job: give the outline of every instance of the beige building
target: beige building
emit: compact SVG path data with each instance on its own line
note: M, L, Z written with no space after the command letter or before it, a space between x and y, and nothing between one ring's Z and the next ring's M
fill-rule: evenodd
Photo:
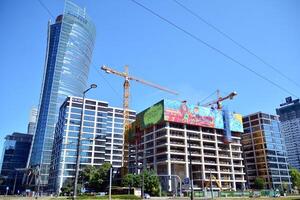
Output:
M177 101L163 100L158 103L138 114L136 122L134 123L130 139L131 144L130 147L129 170L133 173L138 173L143 165L146 168L154 169L161 178L162 185L166 191L174 191L178 184L179 178L174 177L179 176L181 180L190 176L190 170L189 159L191 153L192 166L193 184L195 190L203 190L205 187L210 188L210 176L212 179L213 190L227 189L236 190L242 190L245 184L244 175L245 175L240 141L241 137L242 127L241 116L236 114L231 114L230 123L231 135L226 135L224 129L224 119L221 111L208 108L191 105ZM164 175L174 176L173 178L164 177Z

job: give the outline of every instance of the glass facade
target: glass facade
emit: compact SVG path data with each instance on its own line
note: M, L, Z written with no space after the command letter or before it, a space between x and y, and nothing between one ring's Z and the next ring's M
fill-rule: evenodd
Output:
M81 167L88 165L101 165L105 162L110 162L116 168L121 167L123 139L123 109L111 107L105 102L87 99L85 101L83 116L83 123L80 147L80 159ZM80 126L82 103L82 99L77 97L68 97L60 109L60 113L56 129L52 154L49 183L49 186L52 192L59 193L62 186L66 179L74 180L78 137ZM131 120L135 118L135 112L131 111L130 116Z
M48 181L49 170L54 134L59 112L59 108L66 98L71 95L81 96L83 92L86 88L89 70L95 38L95 28L85 10L79 7L73 3L67 0L65 6L63 15L58 16L55 23L48 26L48 40L44 76L41 95L37 125L31 152L31 156L29 165L32 166L40 165L41 171L41 180L42 186L46 185Z
M300 104L299 99L293 100L290 97L290 102L288 101L279 108L276 110L278 115L280 116L281 128L283 134L285 139L287 149L288 157L288 161L291 166L296 168L300 171L300 144L299 146L300 140ZM288 97L287 100L289 99Z
M4 182L0 186L0 193L5 194L6 190L6 187L9 187L9 194L17 193L18 189L21 193L24 189L22 186L22 180L24 173L21 169L26 167L27 162L31 144L32 140L32 134L14 133L5 137L4 148L2 157L0 161L1 176L4 177ZM13 186L16 179L15 191L13 191Z
M267 114L263 113L256 113L251 115L243 117L244 133L242 138L244 157L246 169L246 174L249 186L252 188L256 177L259 176L265 179L266 184L266 188L271 189L282 189L283 182L287 182L289 185L291 184L290 179L287 160L287 154L283 136L282 135L280 129L280 124L277 116Z

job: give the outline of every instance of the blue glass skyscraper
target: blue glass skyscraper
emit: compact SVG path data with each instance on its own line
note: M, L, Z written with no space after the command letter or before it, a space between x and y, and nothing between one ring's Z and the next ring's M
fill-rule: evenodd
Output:
M75 4L67 0L65 4L63 15L58 16L54 24L48 24L48 35L43 83L40 99L39 111L37 125L31 151L31 156L29 166L33 166L40 165L41 173L41 185L44 186L48 183L49 170L55 127L58 117L60 106L69 95L78 96L82 96L83 92L86 88L89 70L95 39L95 27L91 20L87 15L86 10L79 7Z

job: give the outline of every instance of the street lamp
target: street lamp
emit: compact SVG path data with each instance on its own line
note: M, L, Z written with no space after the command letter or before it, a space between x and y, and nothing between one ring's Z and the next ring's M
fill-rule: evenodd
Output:
M90 87L83 92L82 101L81 116L80 121L79 136L78 134L77 146L76 153L77 151L76 159L75 176L74 186L73 193L73 199L75 199L77 195L77 189L79 173L80 161L80 144L82 131L83 125L83 114L85 106L85 94L91 89L97 88L97 85L95 84L91 84Z

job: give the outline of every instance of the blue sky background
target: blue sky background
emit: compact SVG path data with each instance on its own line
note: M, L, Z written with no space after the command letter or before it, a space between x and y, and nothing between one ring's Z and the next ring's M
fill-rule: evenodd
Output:
M196 103L206 97L218 88L223 95L236 90L239 95L232 101L227 103L231 110L244 114L260 111L275 113L275 109L289 95L247 71L231 61L192 39L139 7L128 0L117 1L103 0L73 0L78 4L87 8L88 13L95 23L97 30L97 35L93 58L93 63L90 69L89 83L98 83L98 89L89 92L88 97L108 101L113 106L122 106L122 88L123 80L115 76L106 74L100 70L100 66L104 64L119 70L123 70L123 66L127 64L132 75L164 86L179 92L180 96L174 96L138 83L132 83L130 108L140 111L163 98L186 100L191 103ZM0 5L0 22L1 26L0 49L0 89L1 93L0 108L0 136L2 145L4 136L15 131L25 132L27 127L29 112L32 106L38 105L44 64L47 34L47 23L49 19L53 20L37 0L18 1L14 0L1 0ZM300 65L300 12L300 1L294 0L253 0L243 1L235 0L219 1L215 0L205 1L190 0L186 1L179 1L191 8L201 16L244 45L299 83ZM214 46L218 48L297 95L299 94L300 88L289 82L283 78L215 31L185 11L171 0L159 1L141 0L142 3ZM62 13L64 4L63 0L41 0L55 16Z

